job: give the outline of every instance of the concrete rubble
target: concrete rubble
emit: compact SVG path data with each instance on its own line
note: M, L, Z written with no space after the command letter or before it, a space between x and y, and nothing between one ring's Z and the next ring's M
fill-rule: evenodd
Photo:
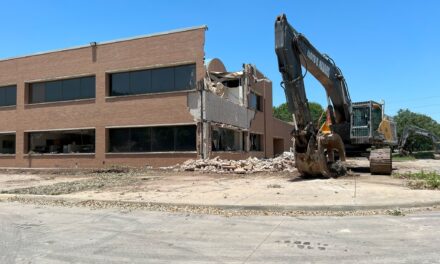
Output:
M284 171L291 172L296 171L294 159L294 154L290 152L284 152L283 154L275 158L267 159L259 159L254 157L250 157L245 160L223 160L218 157L210 159L187 160L183 164L175 166L174 170L179 171L197 171L217 173L233 173L244 174L260 172L277 172Z

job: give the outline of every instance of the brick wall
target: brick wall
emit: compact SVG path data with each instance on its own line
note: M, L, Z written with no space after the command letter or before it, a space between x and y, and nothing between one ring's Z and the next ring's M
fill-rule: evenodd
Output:
M0 157L0 166L11 167L15 166L20 167L95 167L112 164L126 164L140 166L151 163L160 166L180 162L188 158L196 158L196 153L164 154L131 154L126 157L120 155L106 154L106 126L125 126L191 123L196 124L187 107L187 92L179 92L166 94L144 95L115 98L108 98L108 72L159 67L192 63L196 63L197 81L204 77L204 27L191 30L104 44L99 44L95 47L85 47L0 61L0 86L12 84L17 85L17 105L13 107L0 107L0 132L9 131L16 131L16 157ZM25 131L79 128L92 128L96 128L96 150L94 155L33 155L29 160L25 137ZM43 80L53 80L59 78L82 76L83 75L96 75L96 99L92 99L64 102L36 104L31 105L27 104L27 83Z

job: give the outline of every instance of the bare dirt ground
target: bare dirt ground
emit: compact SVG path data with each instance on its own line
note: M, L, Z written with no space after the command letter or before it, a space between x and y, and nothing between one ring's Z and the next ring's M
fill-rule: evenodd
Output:
M309 207L318 208L356 206L371 208L391 205L406 207L440 203L440 190L415 190L407 187L406 180L388 176L376 175L370 175L368 171L368 161L364 159L351 159L348 161L349 175L335 179L302 179L297 172L291 173L287 172L244 174L220 174L196 172L180 172L159 170L101 171L28 171L24 172L16 171L1 171L0 176L0 197L22 197L29 195L88 201L103 201L169 204L177 205L220 206L274 207L279 206L287 208L305 208ZM411 171L440 171L440 160L418 160L394 162L394 173L400 173Z

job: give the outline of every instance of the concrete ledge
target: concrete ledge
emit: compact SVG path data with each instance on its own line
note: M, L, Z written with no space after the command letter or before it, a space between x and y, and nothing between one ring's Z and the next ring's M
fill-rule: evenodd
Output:
M211 209L226 211L244 211L258 213L272 212L273 213L296 213L307 212L319 215L319 212L325 213L348 212L353 212L374 211L370 214L380 214L391 209L423 209L440 207L440 201L428 202L420 202L374 205L345 205L323 206L306 205L300 206L286 206L268 205L264 206L256 205L245 205L207 204L166 203L152 202L145 201L145 202L121 200L87 199L83 199L58 196L36 195L28 195L0 194L0 202L11 202L15 201L24 203L35 204L61 205L66 206L75 206L99 208L123 208L128 207L132 209L145 209L153 211L171 211L184 212L188 210L192 211L197 208L200 211L209 213Z

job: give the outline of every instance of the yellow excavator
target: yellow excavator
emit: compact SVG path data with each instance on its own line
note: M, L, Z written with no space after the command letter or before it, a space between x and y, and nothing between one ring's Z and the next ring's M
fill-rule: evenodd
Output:
M294 129L292 133L294 140L294 150L296 166L301 174L307 176L322 175L326 177L333 177L342 174L344 170L339 161L345 161L346 155L358 155L367 156L370 161L370 171L374 174L390 174L392 170L392 152L390 147L397 145L396 127L394 122L384 114L384 104L371 101L355 102L351 101L347 85L342 72L328 55L320 53L307 39L304 35L300 34L289 24L284 14L277 17L275 24L275 49L278 61L279 70L282 76L282 86L284 90L289 110L293 117ZM313 123L304 86L304 78L307 73L311 74L324 86L329 103L326 113L326 122L320 127Z

